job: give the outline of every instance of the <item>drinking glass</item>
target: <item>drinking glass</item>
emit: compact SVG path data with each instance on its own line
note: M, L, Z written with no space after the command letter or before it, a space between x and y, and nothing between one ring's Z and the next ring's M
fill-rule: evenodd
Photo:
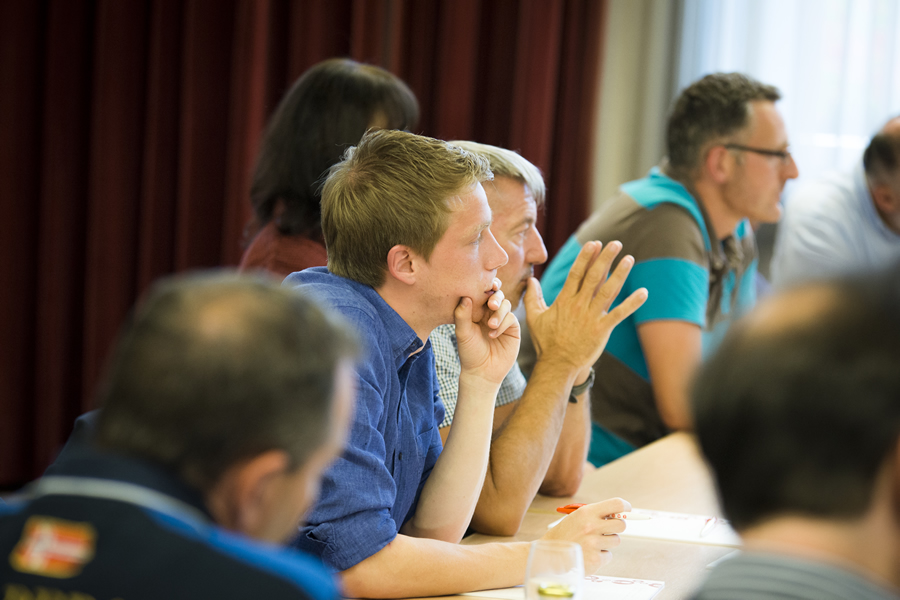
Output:
M580 600L584 576L583 557L581 547L574 542L539 540L531 543L526 572L526 600Z

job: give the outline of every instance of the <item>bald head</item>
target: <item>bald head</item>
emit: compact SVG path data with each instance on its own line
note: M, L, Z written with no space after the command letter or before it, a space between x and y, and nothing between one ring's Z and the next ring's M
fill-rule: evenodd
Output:
M812 284L790 290L765 303L729 333L719 350L700 370L693 393L696 433L717 477L724 509L739 530L787 512L825 518L860 515L869 505L876 474L896 446L900 427L900 264L888 272L851 279Z
M900 139L900 116L893 118L887 122L880 132L881 133L895 139Z
M871 183L892 183L897 174L900 167L900 115L887 122L884 126L872 139L863 156L864 169Z
M205 274L171 279L158 284L136 310L131 323L122 331L98 399L103 408L98 428L98 441L107 448L162 464L199 490L208 490L229 466L267 450L283 450L299 465L323 442L331 415L337 365L356 354L354 337L345 326L308 299L269 280L225 274Z

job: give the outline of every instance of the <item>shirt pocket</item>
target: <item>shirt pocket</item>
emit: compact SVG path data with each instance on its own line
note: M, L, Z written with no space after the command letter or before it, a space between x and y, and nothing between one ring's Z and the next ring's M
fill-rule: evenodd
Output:
M416 450L417 456L423 465L425 461L432 444L432 442L434 435L434 429L432 428L418 434L416 438Z

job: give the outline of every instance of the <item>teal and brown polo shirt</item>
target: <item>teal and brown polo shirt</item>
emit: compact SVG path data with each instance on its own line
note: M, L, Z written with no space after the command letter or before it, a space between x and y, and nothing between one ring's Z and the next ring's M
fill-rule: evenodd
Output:
M592 459L604 433L611 432L626 443L623 448L644 446L669 432L656 409L646 364L637 333L637 325L656 320L680 320L697 324L703 331L704 356L717 345L731 321L755 304L755 242L748 221L741 222L732 235L720 242L711 232L702 207L684 185L654 168L646 178L623 184L618 195L606 203L589 218L559 251L541 280L546 302L555 300L583 244L590 240L619 241L623 244L622 256L629 254L635 258L635 264L614 306L638 288L646 287L650 294L644 305L614 330L603 354L595 367L597 375L592 394L592 415L595 427L591 453Z

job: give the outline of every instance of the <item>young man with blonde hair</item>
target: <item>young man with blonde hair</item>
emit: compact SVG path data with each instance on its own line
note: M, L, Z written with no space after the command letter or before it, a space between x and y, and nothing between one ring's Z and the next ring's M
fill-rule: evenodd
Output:
M284 283L320 297L356 325L367 357L358 367L359 400L349 442L340 460L326 473L322 493L294 544L322 557L340 576L346 595L354 597L404 597L449 594L523 583L528 543L458 546L472 516L486 473L495 396L515 360L519 345L519 325L495 275L508 257L491 232L492 215L481 183L492 178L487 160L445 142L398 131L370 131L331 172L323 188L322 220L330 267L310 269L290 276ZM619 520L602 518L630 506L619 498L584 507L544 536L581 543L589 572L606 560L625 524ZM443 451L438 426L444 416L429 337L437 325L455 322L461 365L455 423ZM595 290L606 277L612 257L593 244L574 267L586 272L585 285ZM619 290L628 266L618 268L604 288ZM613 298L598 294L595 301L608 304Z
M471 524L479 532L497 535L515 535L536 492L565 497L574 494L580 485L590 441L590 386L594 377L592 369L617 321L597 303L586 302L595 291L580 285L581 281L572 277L577 291L548 308L543 304L540 287L533 275L533 266L547 261L547 252L537 228L537 212L544 202L546 190L540 170L522 156L510 150L471 141L450 142L488 160L495 179L483 185L493 217L491 231L508 256L508 262L497 271L513 311L524 296L530 335L542 351L528 382L515 362L497 395L487 476ZM438 326L431 337L446 414L440 432L445 439L452 427L460 367L454 324ZM607 252L616 253L622 246L614 241Z

